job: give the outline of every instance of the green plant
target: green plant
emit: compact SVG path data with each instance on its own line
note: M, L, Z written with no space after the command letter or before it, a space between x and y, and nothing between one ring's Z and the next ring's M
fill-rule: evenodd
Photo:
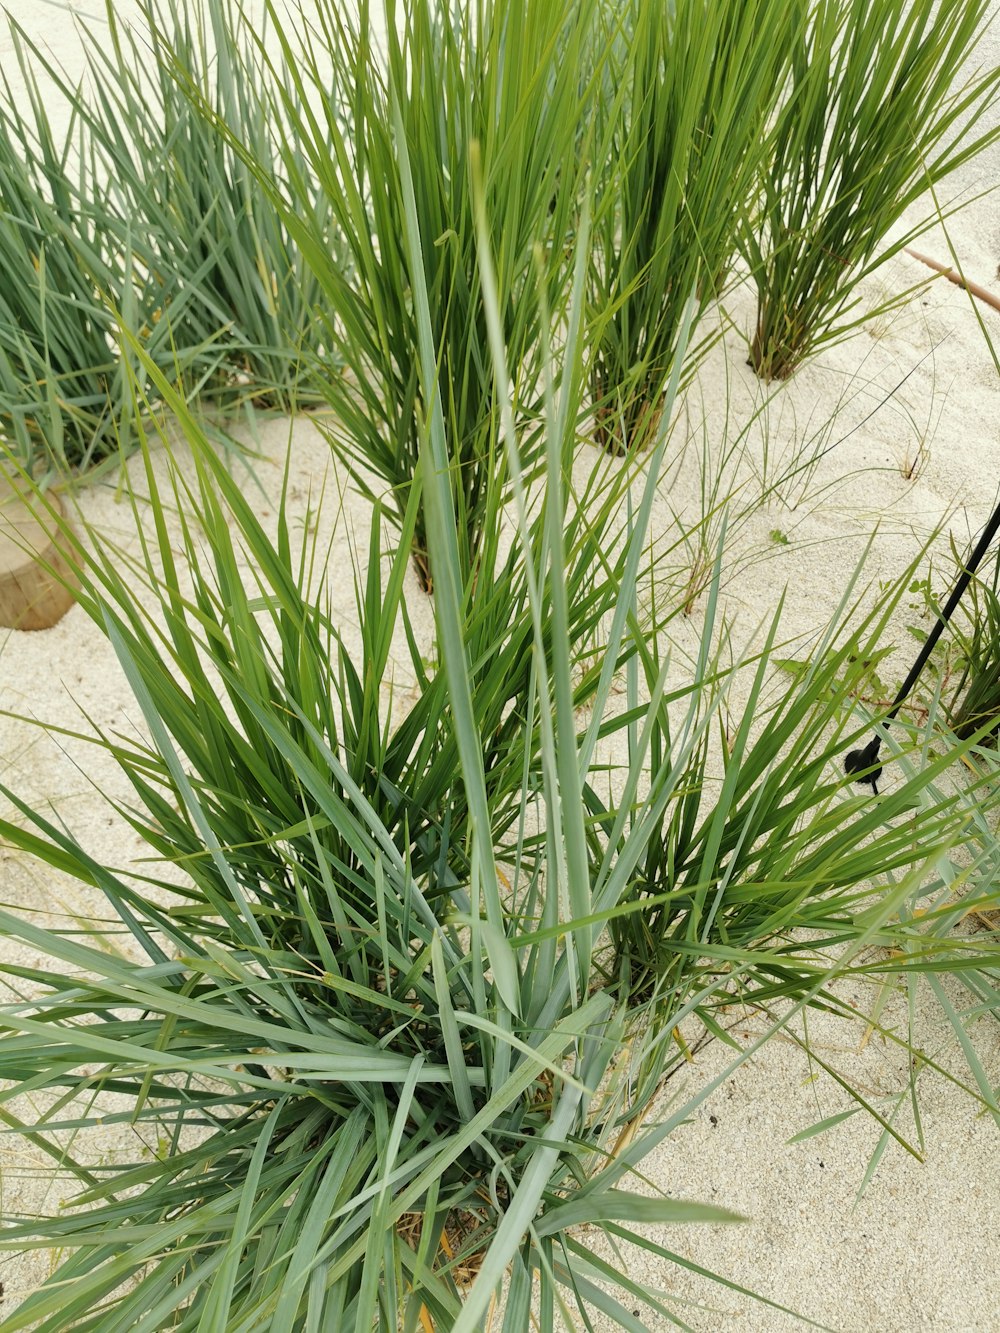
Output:
M286 76L279 64L266 65L258 58L257 35L236 0L200 0L194 7L174 0L149 0L139 6L134 24L122 23L109 0L101 26L82 26L87 67L87 87L74 87L38 46L29 46L32 63L46 73L72 108L90 170L85 189L101 196L101 240L111 266L126 265L139 284L134 325L148 336L156 325L193 364L196 388L290 410L319 401L316 379L322 339L317 314L320 289L267 193L215 123L221 116L259 174L278 177L282 152L301 167L303 160L280 114L281 98L272 83ZM331 263L344 260L325 202L307 172L300 172L298 208L327 247ZM335 367L328 357L320 373L328 376Z
M140 12L151 35L158 94L151 105L148 94L148 57L140 34L116 24L111 3L106 7L114 45L92 37L90 70L99 87L105 125L117 116L124 132L106 143L122 188L121 208L135 208L151 230L149 263L164 272L182 272L198 295L198 319L220 338L237 391L261 403L290 411L322 400L323 382L338 370L335 356L323 349L324 329L318 311L322 288L258 176L278 181L286 169L295 169L298 188L296 207L334 264L345 265L348 257L324 197L281 109L292 75L281 63L261 60L258 43L268 38L267 17L258 28L235 0L200 0L196 7L174 0L147 0ZM222 118L241 148L240 153L218 132L217 119ZM119 171L132 143L132 173Z
M905 778L875 801L844 782L843 757L859 733L857 701L878 661L886 626L910 580L907 574L850 631L852 585L809 659L794 664L789 684L775 690L771 675L780 627L780 609L774 614L759 655L740 672L746 682L722 679L709 651L715 606L712 598L694 678L704 684L690 714L677 719L678 691L665 693L666 662L653 641L641 649L646 688L655 705L644 719L644 735L632 737L629 772L637 774L652 766L651 785L636 809L637 779L631 779L619 801L609 812L592 792L587 804L595 820L593 853L598 860L597 885L625 852L624 844L644 818L656 820L658 831L633 871L629 899L642 909L610 921L616 973L633 996L652 998L669 1028L676 1005L718 973L729 971L732 949L754 959L740 964L740 995L799 996L817 955L854 921L864 920L892 883L910 882L907 913L927 897L947 897L956 878L965 879L972 898L989 896L997 845L987 832L970 874L959 866L970 850L967 832L971 810L987 824L1000 806L1000 793L986 774L952 788L943 778L967 747L953 738L933 758L926 753L927 732L894 724L896 762L909 764ZM739 688L739 706L728 700Z
M952 90L964 63L973 52L988 10L984 0L917 0L890 0L875 6L864 0L820 0L811 7L807 29L792 40L791 85L777 121L772 149L763 167L760 222L743 230L744 253L758 290L758 310L749 361L764 379L785 378L816 348L843 335L878 311L852 315L861 300L859 284L883 262L908 244L927 224L918 224L886 244L885 238L910 205L998 136L984 119L1000 85L1000 71L991 70ZM880 311L905 300L909 292L887 300Z
M433 0L387 5L385 55L368 0L350 17L340 5L323 0L312 23L296 31L275 21L288 79L279 92L296 154L284 153L285 188L274 196L286 223L323 290L326 342L345 363L347 374L324 381L335 423L323 427L362 490L402 521L417 466L420 434L429 406L419 384L414 294L418 268L426 286L448 438L448 466L458 511L463 569L474 568L493 489L506 490L506 463L497 447L495 399L475 252L471 184L472 146L478 145L496 260L504 333L520 412L537 414L539 310L533 294L534 246L546 253L552 301L559 305L569 268L563 257L585 165L575 150L588 92L578 86L595 0L579 5L566 0L488 0L473 6L441 6ZM350 250L350 271L332 261L328 246L300 202L313 189L299 155L303 155ZM423 247L415 256L401 243L405 228L400 156L406 144ZM412 555L423 585L429 587L426 517L418 512Z
M1000 549L984 574L975 574L948 625L948 631L932 653L927 666L927 678L921 695L925 708L933 707L940 699L940 709L949 726L963 739L977 734L988 741L1000 726ZM920 613L921 622L940 620L942 613L940 599L934 589L931 575L913 582L909 590L918 596L909 608ZM955 577L962 572L964 559L953 538L951 543L952 561L949 567ZM929 632L924 623L909 626L911 635L922 644Z
M609 85L597 105L598 143L608 159L595 168L603 205L595 216L595 261L591 272L592 336L597 349L592 384L599 442L616 453L651 442L655 435L663 393L677 353L684 309L691 290L698 288L700 310L717 296L737 247L737 234L768 151L768 121L782 88L787 50L795 37L801 6L685 0L667 6L652 0L631 0L627 6L608 6ZM692 351L690 369L711 338Z
M950 711L952 724L958 736L965 737L981 732L985 725L994 737L1000 725L1000 550L998 550L989 579L974 578L969 588L970 605L968 613L969 626L962 643L962 670Z
M189 393L232 386L234 374L257 400L290 406L310 394L301 384L304 348L314 334L316 286L293 251L274 211L255 195L248 172L198 108L190 86L200 79L252 147L262 170L274 161L278 126L265 103L260 71L248 63L252 49L228 0L208 0L217 52L210 63L204 10L193 16L168 0L142 10L151 32L157 91L149 95L149 52L142 39L107 12L108 34L85 33L90 92L78 87L11 21L11 41L28 101L24 110L6 75L0 109L0 171L4 177L0 240L10 280L0 310L0 431L29 472L85 470L131 444L129 374L140 373L141 360L125 349L132 363L127 373L119 364L123 327L138 337L145 355L181 380ZM39 74L56 87L70 112L70 127L63 144L55 141ZM317 198L316 227L325 211Z
M364 661L359 671L309 586L315 552L308 539L296 558L283 506L273 541L165 375L145 367L192 447L193 482L176 469L162 492L147 448L141 480L149 508L134 493L137 555L97 544L84 573L83 604L113 643L147 727L148 739L97 736L131 781L135 803L116 807L155 858L144 875L99 864L68 834L6 790L19 816L0 827L7 842L103 892L125 941L116 947L0 914L4 935L28 943L44 963L6 971L33 994L0 1009L0 1106L8 1127L53 1151L79 1184L72 1211L10 1223L0 1236L4 1247L58 1244L65 1252L53 1276L4 1320L8 1329L205 1329L405 1326L477 1327L509 1263L506 1327L525 1328L533 1285L553 1314L558 1298L592 1303L636 1326L622 1302L597 1286L615 1270L569 1231L584 1216L628 1239L635 1221L728 1220L722 1209L637 1196L620 1187L664 1128L614 1145L638 1109L616 1063L626 1016L606 993L592 991L595 926L615 904L590 898L581 794L590 757L578 753L575 703L590 699L597 738L613 672L636 647L620 612L597 671L573 694L574 644L582 618L607 616L637 578L656 483L648 478L638 518L619 556L602 539L613 512L605 496L578 520L566 486L581 379L582 261L577 268L562 402L550 400L546 492L533 513L517 457L496 295L487 303L518 510L519 555L497 569L497 584L518 577L528 592L518 613L485 579L465 606L453 494L441 460L446 445L425 290L416 290L422 380L433 408L401 536L383 583L381 523L376 509L357 601ZM411 630L407 634L416 684L432 704L394 729L379 686L402 605L401 587L424 474L442 670L430 679ZM147 1127L162 1149L130 1163L93 1164L54 1142L65 1125L82 1146L90 1129L111 1122ZM514 679L513 765L489 764L495 741L490 694ZM402 733L412 762L397 786L386 779L384 757ZM499 860L492 825L513 794L519 814ZM25 1090L54 1097L32 1125L10 1103ZM528 823L544 811L551 843L544 856L529 846ZM668 1314L665 1304L621 1274L628 1295ZM462 1301L459 1275L474 1257L479 1277ZM447 779L444 808L425 780L432 770ZM420 233L410 197L406 246L417 249ZM489 623L499 635L488 655L478 647ZM432 856L421 840L425 827L438 831ZM435 768L438 743L458 756ZM576 548L593 541L586 567Z
M912 440L908 439L901 448L898 457L899 474L907 481L914 481L923 474L930 460L932 442L938 430L946 405L945 398L935 405L933 388L931 394L931 405L928 409L926 420L922 422L917 420L905 401L900 402L899 409L912 432Z
M97 461L116 448L114 389L117 367L112 345L113 321L103 296L115 279L101 256L97 220L70 165L74 133L72 125L63 144L56 144L38 89L28 84L33 117L20 113L5 70L0 101L0 260L5 278L0 293L0 439L28 472L63 471Z

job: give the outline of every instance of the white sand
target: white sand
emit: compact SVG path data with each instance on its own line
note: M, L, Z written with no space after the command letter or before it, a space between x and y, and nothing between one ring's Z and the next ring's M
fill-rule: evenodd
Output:
M844 1093L788 1039L777 1039L743 1065L645 1165L652 1182L678 1196L725 1205L752 1219L745 1228L688 1227L651 1234L683 1256L836 1329L881 1333L1000 1330L1000 1155L996 1127L960 1089L928 1073L921 1079L926 1161L920 1163L890 1142L860 1200L857 1196L881 1132L861 1114L819 1137L789 1146L792 1135L849 1104ZM746 631L773 608L780 590L787 587L786 631L807 635L829 616L873 525L881 524L870 563L872 577L896 577L940 523L963 546L990 515L1000 478L1000 394L997 373L967 295L940 279L900 312L809 362L773 400L768 443L772 467L826 421L841 444L821 461L804 494L798 485L751 516L735 541L727 599ZM102 728L131 727L138 715L108 644L78 608L50 632L0 635L1 706L62 726L83 727L81 708ZM123 865L143 850L106 807L106 796L126 796L125 781L99 750L2 718L0 742L4 782L36 807L54 809L91 852L110 864ZM783 1330L799 1324L638 1252L631 1271L644 1284L712 1307L678 1311L697 1329ZM898 1048L865 1039L865 1025L809 1018L809 1041L847 1077L875 1098L904 1090L908 1073ZM0 848L0 900L45 921L106 916L102 900ZM1000 235L994 195L973 202L949 223L948 234L969 277L999 292ZM717 405L729 382L731 423L739 425L761 393L738 337L730 332L698 379L707 403ZM12 1139L0 1139L0 1183L5 1212L51 1205L59 1190L38 1177L41 1159ZM34 0L8 0L9 11L74 71L78 56L72 27L55 7ZM293 502L302 514L328 463L327 451L309 423L298 423L293 435ZM80 492L85 518L115 541L134 544L128 513L107 481ZM659 511L662 526L669 523L669 505L690 516L700 502L694 451L677 465ZM46 1255L0 1260L6 1310L48 1269ZM930 1006L921 1015L921 1042L951 1069L963 1071L956 1040ZM915 261L900 256L882 270L866 289L871 303L928 275ZM1000 146L963 171L946 193L970 196L1000 181ZM286 426L268 426L259 476L273 496L286 446ZM701 1051L685 1078L689 1094L708 1083L732 1058L717 1042ZM1000 1083L1000 1029L982 1019L973 1033L990 1076ZM733 480L751 476L765 464L759 431ZM745 291L726 303L739 328L748 328L754 303ZM949 262L948 241L937 228L918 247ZM106 1134L100 1150L135 1152L126 1131ZM349 620L354 601L347 581L333 589L335 605ZM348 523L343 523L331 567L346 570ZM980 44L983 64L1000 58L997 35L990 31ZM859 985L845 992L865 1014L875 995ZM721 418L715 405L707 414L714 450L720 449ZM901 638L893 676L903 675L913 644ZM1000 316L984 307L980 313L1000 348ZM751 1015L734 1033L747 1042L762 1028ZM901 1026L904 1008L893 1001L883 1021ZM905 464L924 450L917 478L904 478ZM411 602L423 618L428 611L413 583ZM353 505L357 529L366 532L364 505ZM912 1122L904 1109L899 1127L915 1143ZM95 0L81 0L77 10L100 12ZM777 528L790 540L780 547L768 535ZM0 32L0 60L10 52L6 34Z

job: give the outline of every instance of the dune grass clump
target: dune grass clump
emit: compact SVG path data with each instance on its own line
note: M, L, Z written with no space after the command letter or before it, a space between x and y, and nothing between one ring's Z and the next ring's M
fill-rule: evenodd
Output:
M764 380L787 378L816 348L842 337L875 311L858 312L860 282L920 233L920 224L888 242L887 236L909 207L994 140L1000 131L986 123L985 114L995 102L1000 76L995 68L956 83L967 60L974 57L988 8L984 0L890 0L875 5L863 0L816 0L804 31L791 39L791 80L768 155L761 160L761 203L758 224L744 231L744 252L757 288L758 308L749 361Z
M419 387L414 265L419 265L427 290L448 441L449 473L458 512L463 568L474 568L492 488L505 489L505 462L497 446L495 397L475 249L472 200L473 154L478 153L496 261L504 333L519 411L537 416L539 367L535 248L543 253L554 305L565 302L567 240L586 161L575 151L590 92L578 78L590 37L595 0L489 0L476 6L442 6L431 0L387 4L385 35L365 0L354 18L341 5L322 0L310 25L279 29L288 74L283 107L297 151L303 154L349 247L349 269L332 261L330 251L299 202L309 189L299 160L284 159L286 221L321 286L327 338L348 371L325 382L336 425L330 427L331 442L366 494L387 493L389 512L402 518L417 469L420 432L430 406ZM405 210L401 161L406 150L422 240L420 254L410 254L403 245ZM413 559L424 586L429 587L426 516L420 508L413 538Z
M5 76L0 101L0 252L7 276L0 297L0 439L14 466L43 478L84 472L114 457L132 442L130 375L142 372L135 357L130 370L121 365L121 346L125 329L139 337L144 354L194 390L197 375L207 376L216 364L209 335L200 345L178 345L166 310L177 320L195 296L181 274L154 273L137 258L139 228L113 197L105 164L99 164L90 114L82 98L11 20L8 33L27 97L22 102ZM57 82L70 121L61 137L55 132L51 88L39 79L40 72Z
M93 217L94 245L107 276L107 297L164 367L182 368L188 392L226 402L242 399L288 411L317 404L316 377L336 372L336 359L324 356L317 310L320 289L272 202L243 158L251 154L256 172L272 179L279 173L279 146L295 161L296 148L281 120L281 98L268 80L283 77L280 64L267 66L260 58L257 33L235 0L202 0L191 6L174 0L148 0L131 24L122 22L109 2L103 20L82 26L86 79L74 86L39 46L18 34L26 75L33 83L39 70L56 86L77 127L81 207ZM298 205L335 260L344 257L321 194L303 173ZM243 154L217 128L222 117Z
M0 100L0 264L5 278L0 288L0 440L26 470L42 475L54 469L63 471L97 462L116 449L113 389L117 364L112 348L113 320L102 294L115 280L101 253L97 212L80 185L79 173L72 164L74 128L60 144L55 138L36 87L30 88L33 115L20 113L6 76Z
M770 153L768 123L781 91L789 45L796 36L802 6L681 0L670 6L650 0L633 0L606 12L608 61L604 91L595 108L599 148L606 158L594 164L599 203L591 277L592 333L597 348L592 385L599 441L614 453L652 442L676 348L689 292L697 289L702 310L717 296L737 248L737 231L752 207L756 184ZM689 371L712 338L692 348Z
M985 740L995 739L1000 727L1000 548L987 559L985 571L972 576L963 597L948 623L948 635L943 646L929 660L930 691L941 694L943 707L950 725L958 736L966 738L986 730ZM954 567L960 576L968 564L952 542ZM939 618L942 613L938 600L927 590L928 608Z
M973 597L973 623L963 651L963 668L958 689L960 702L953 714L953 723L957 736L968 737L987 727L994 740L1000 728L1000 587L995 573L991 582L978 582Z
M662 690L669 663L655 645L639 654L651 707L644 717L644 734L630 736L630 776L620 799L611 811L592 789L588 794L596 885L612 874L637 824L648 817L658 827L633 869L625 900L634 909L608 922L615 955L608 975L627 990L635 1006L648 1005L660 1029L674 1021L678 1006L727 973L737 994L764 1007L803 997L842 930L848 935L897 893L901 895L896 949L916 971L921 955L937 979L949 974L990 991L996 986L999 957L994 950L949 937L957 918L993 901L998 848L994 828L1000 804L995 772L971 768L965 780L955 782L955 762L985 737L981 719L959 737L939 714L925 725L942 727L946 743L927 753L929 730L894 724L892 764L898 779L875 799L844 779L844 755L870 730L858 716L856 699L917 564L911 567L864 612L865 594L853 598L864 564L852 573L839 610L787 684L773 689L774 667L790 665L779 655L781 608L774 613L758 657L720 680L710 649L716 594L710 598L699 656L687 714L678 716L678 693ZM1000 1124L1000 1110L979 1057L966 1046L973 1096L987 1089L986 1104ZM692 1002L711 1031L718 1032L714 993L705 1011ZM647 764L652 766L650 789L637 810L634 804ZM944 1005L964 1048L962 1022ZM878 975L882 959L857 973ZM885 943L898 927L886 925Z
M723 1210L686 1201L641 1198L625 1188L646 1136L611 1152L632 1109L628 1075L615 1072L627 1015L593 980L593 910L587 873L573 677L574 623L588 601L603 619L638 566L656 483L647 479L642 520L608 570L579 582L570 492L551 484L537 514L522 510L516 567L529 592L518 614L504 619L487 672L516 686L516 765L488 764L494 724L480 656L462 600L458 530L448 474L435 466L446 440L424 289L417 288L421 382L433 410L424 438L440 663L433 678L411 642L425 735L410 735L410 769L390 783L378 756L399 733L380 687L397 620L416 494L383 584L381 527L376 512L358 604L366 657L353 662L318 601L305 593L315 551L295 555L283 504L273 540L165 377L147 367L191 444L196 478L160 487L148 453L135 519L150 535L133 559L103 546L84 572L83 605L112 641L143 716L149 740L99 737L132 783L134 804L119 808L154 858L140 875L97 865L71 836L9 793L20 817L1 826L7 842L103 892L124 942L116 948L0 914L3 931L48 961L17 972L35 996L2 1006L0 1071L59 1099L30 1131L33 1142L72 1122L79 1145L97 1125L129 1122L158 1134L163 1153L104 1169L60 1149L60 1160L78 1184L72 1207L46 1219L13 1221L0 1236L6 1248L58 1243L65 1253L52 1276L5 1321L13 1329L287 1328L478 1327L509 1265L506 1327L525 1328L533 1289L554 1313L558 1299L591 1302L622 1319L627 1307L597 1285L614 1270L568 1231L585 1215L627 1237L635 1221L733 1220ZM551 410L545 466L558 479L573 446L571 403ZM631 640L619 619L606 666L576 700L604 714L612 676ZM455 747L444 797L421 777L437 743ZM526 828L543 812L553 843L545 856L529 849ZM128 1111L97 1108L85 1091L95 1086L127 1098ZM605 496L586 517L587 540L615 515ZM494 839L494 816L514 794L520 816ZM628 1301L668 1308L622 1273ZM582 296L569 335L579 361ZM489 607L495 585L482 579L473 600ZM513 435L507 441L516 486L523 482ZM420 236L410 195L406 246ZM493 341L500 341L499 303L490 299ZM438 831L432 858L423 842L428 826ZM158 873L156 858L185 876Z
M11 21L10 36L28 96L23 108L6 82L0 108L0 245L8 280L0 303L0 435L27 471L84 471L133 443L127 380L142 364L133 354L127 373L118 364L123 346L134 335L144 353L192 395L251 399L260 405L290 408L316 402L315 376L335 369L332 358L320 365L317 313L318 287L254 177L215 126L214 114L222 110L262 172L275 169L280 120L238 6L218 0L192 10L171 0L157 0L141 10L142 31L122 24L109 3L103 26L82 30L88 76L78 86ZM50 120L52 85L69 116L69 130L58 142ZM313 198L311 222L337 248L319 192Z
M109 0L103 25L85 31L89 87L85 95L88 130L108 185L108 206L131 223L129 235L135 263L155 282L177 284L187 299L158 303L158 316L168 315L174 340L181 348L210 346L217 368L200 384L201 391L246 398L287 411L318 402L317 375L336 371L332 357L320 366L319 284L289 235L287 226L239 152L218 131L216 118L222 118L259 173L278 177L282 152L301 165L302 158L281 116L281 92L273 83L287 76L279 64L266 65L258 50L260 36L235 0L200 0L193 5L174 0L151 0L139 8L140 26L122 24ZM297 206L338 263L344 256L323 198L307 173L302 172Z

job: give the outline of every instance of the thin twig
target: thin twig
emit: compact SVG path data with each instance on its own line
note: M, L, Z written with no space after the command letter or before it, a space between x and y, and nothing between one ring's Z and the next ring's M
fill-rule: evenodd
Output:
M943 275L951 282L967 290L974 296L996 310L1000 312L1000 298L995 295L980 285L967 280L957 271L922 253L908 247L904 250L908 255L921 262Z

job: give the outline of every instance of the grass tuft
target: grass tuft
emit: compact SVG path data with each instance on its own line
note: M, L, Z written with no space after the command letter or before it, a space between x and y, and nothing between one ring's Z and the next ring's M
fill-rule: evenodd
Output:
M763 163L759 224L744 231L744 250L759 296L749 361L763 379L785 379L819 346L844 336L859 323L904 301L910 292L889 299L879 310L857 315L859 283L905 246L934 219L887 239L908 208L998 137L1000 129L988 127L984 118L996 100L1000 71L989 70L958 84L965 62L972 56L988 10L984 0L890 0L873 6L864 0L816 0L804 31L792 40L791 85L777 120L772 150Z
M703 0L680 0L669 6L651 0L634 0L607 10L605 91L597 106L599 158L596 171L599 199L591 280L592 334L597 349L592 382L599 442L614 453L649 446L656 435L665 388L677 354L685 307L691 290L697 290L699 313L705 310L722 289L737 246L737 232L752 202L771 148L767 126L784 82L788 49L796 34L800 4L777 6L756 0L743 4L718 4ZM689 350L689 373L717 334L709 334Z

